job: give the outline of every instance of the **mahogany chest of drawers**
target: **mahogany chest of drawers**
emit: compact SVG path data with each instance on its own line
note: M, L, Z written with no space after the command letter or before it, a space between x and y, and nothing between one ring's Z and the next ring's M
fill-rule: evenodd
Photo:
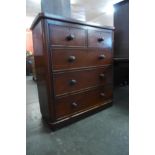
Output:
M66 124L71 123L82 118L105 108L112 104L113 88L113 68L112 64L113 52L113 27L103 27L91 25L83 22L50 15L46 14L40 13L35 19L31 27L33 34L33 39L34 53L36 72L37 83L41 114L43 119L50 125L53 130Z

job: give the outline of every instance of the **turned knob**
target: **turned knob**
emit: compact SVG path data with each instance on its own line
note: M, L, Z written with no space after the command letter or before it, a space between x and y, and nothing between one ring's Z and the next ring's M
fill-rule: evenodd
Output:
M102 73L98 76L100 76L100 78L104 78L106 76Z
M100 93L100 96L103 97L106 95L104 93Z
M75 102L74 102L70 104L72 105L71 106L74 108L75 108L79 105Z
M98 42L100 42L104 41L104 38L100 37L99 39L98 37Z
M76 37L72 34L69 35L65 38L69 41L73 40L73 39Z
M70 85L74 85L78 82L77 81L73 79L71 80L70 81Z
M72 62L76 60L76 57L74 56L69 56L68 61L71 62Z
M103 55L102 53L99 57L99 59L104 59L105 57L104 53Z

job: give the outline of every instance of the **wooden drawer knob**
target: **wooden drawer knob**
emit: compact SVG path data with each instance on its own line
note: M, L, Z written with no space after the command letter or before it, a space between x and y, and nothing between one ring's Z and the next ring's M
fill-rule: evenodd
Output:
M74 56L69 56L68 61L71 62L72 62L76 60L76 57Z
M74 102L70 104L72 105L71 106L74 108L75 108L79 105L75 102Z
M104 38L100 37L99 39L98 37L98 42L100 42L104 41Z
M66 39L68 41L70 41L74 39L76 37L72 34L71 34L67 36Z
M105 57L104 53L103 55L102 53L99 57L99 59L104 59Z
M99 76L101 76L99 77L103 79L105 76L102 72Z
M105 93L100 93L101 98L102 97L105 97Z
M74 85L78 82L77 81L73 79L71 80L70 81L70 85Z

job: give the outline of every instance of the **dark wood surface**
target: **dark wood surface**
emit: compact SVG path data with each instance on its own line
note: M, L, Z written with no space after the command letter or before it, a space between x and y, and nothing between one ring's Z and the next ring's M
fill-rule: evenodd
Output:
M129 85L129 62L127 61L114 61L114 85L116 86L120 86Z
M76 71L67 72L63 73L54 74L54 83L55 95L65 94L65 93L78 91L84 89L95 86L106 85L104 84L112 83L112 67L111 65L103 68L82 70Z
M109 31L109 32L105 30L106 31L102 30L103 31L99 30L88 30L88 47L93 47L104 48L109 49L107 48L111 49L112 47L112 38L111 40L112 36L112 32Z
M104 104L97 105L94 107L93 107L90 109L84 111L78 112L79 113L73 115L69 117L67 117L63 119L62 118L53 122L49 121L43 117L42 117L44 125L48 125L53 131L57 130L71 124L81 120L82 119L86 118L87 117L91 116L91 115L101 111L112 106L113 104L112 100L107 100L107 102L102 103Z
M127 58L114 58L112 59L116 62L129 62L129 59Z
M73 95L72 95L65 97L56 100L56 118L59 119L63 118L64 117L69 117L81 111L84 111L92 107L98 106L104 104L105 101L111 100L112 96L112 86L108 85L109 86L103 87L97 88L97 89L84 92L79 94Z
M115 5L114 5L116 12L115 10L114 17L114 21L115 29L116 27L114 34L115 32L114 41L115 39L114 49L115 53L114 51L114 58L129 58L129 2L126 0L125 1L118 3Z
M49 79L51 79L49 67L50 67L50 65L48 57L48 49L46 45L45 33L44 28L44 21L42 20L40 20L33 30L33 38L34 56L34 60L36 73L38 92L39 101L40 105L40 109L42 114L42 116L48 120L53 120L54 118L54 106L52 105L53 101L53 95L51 85L52 87L52 81Z
M53 70L55 71L60 70L71 69L82 68L96 66L100 66L105 65L112 64L112 52L106 49L90 49L86 48L88 49L53 49L51 50L52 56ZM73 55L75 59L74 60L70 60L71 55L72 57ZM103 58L100 56L104 56Z
M47 85L48 85L46 77L47 74L46 61L43 45L43 40L42 36L43 32L42 27L42 21L40 21L33 30L33 37L34 55L36 71L36 78L38 79L37 84L38 90L38 94L40 106L40 109L42 114L45 118L49 118L50 114L49 109L48 92Z
M40 19L47 19L57 21L67 22L77 24L88 26L93 27L104 29L110 30L114 30L115 28L112 26L108 26L104 25L106 26L101 26L96 24L95 26L95 24L91 24L83 21L81 21L71 18L59 16L54 14L50 14L41 12L41 13L38 14L34 20L32 24L30 29L33 29Z
M33 34L34 50L36 69L38 92L41 112L44 119L53 127L60 123L65 122L66 118L69 119L74 117L82 115L82 113L89 113L95 109L97 109L101 106L112 103L112 85L113 69L112 65L113 59L113 28L108 28L92 26L79 22L49 16L39 15L35 21L32 27ZM63 118L61 117L66 117L59 122L57 119ZM75 104L73 100L75 100ZM75 109L73 108L75 105Z
M121 2L114 5L115 9L114 18L115 33L114 38L115 42L114 47L114 82L115 86L124 85L130 84L129 83L129 1L127 0L125 0Z
M50 24L49 28L51 41L51 45L56 46L79 46L83 47L86 46L86 33L85 29L75 28L67 26L53 25L51 26Z

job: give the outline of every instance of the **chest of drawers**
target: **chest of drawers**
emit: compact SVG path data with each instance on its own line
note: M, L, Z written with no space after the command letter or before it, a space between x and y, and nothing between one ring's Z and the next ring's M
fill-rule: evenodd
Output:
M42 118L51 126L52 130L73 122L100 110L104 109L112 104L113 88L113 68L112 64L113 52L113 27L99 27L75 20L67 19L61 17L53 16L46 14L40 13L35 19L31 27L33 34L33 40L35 64L39 101Z

